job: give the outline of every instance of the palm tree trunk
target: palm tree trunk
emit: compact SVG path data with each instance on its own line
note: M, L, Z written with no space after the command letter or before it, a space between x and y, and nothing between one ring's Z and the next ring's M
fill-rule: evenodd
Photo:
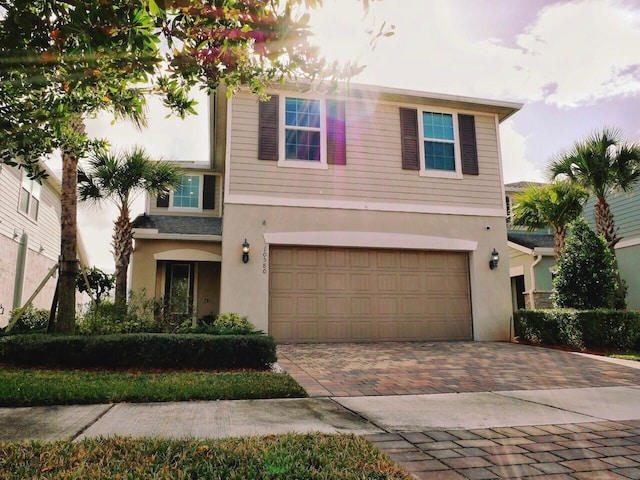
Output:
M620 240L617 236L617 230L615 226L614 218L609 205L605 198L598 198L595 205L595 219L597 232L603 235L608 245L612 252L615 245Z
M126 203L121 206L118 218L115 223L112 244L114 249L115 271L115 303L121 307L125 307L127 294L127 279L128 269L133 248L133 235L128 205Z
M77 249L77 179L78 159L70 148L63 148L62 158L61 213L61 240L60 273L58 284L59 289L58 296L59 305L57 318L55 324L54 331L60 333L73 333L75 326L75 302L76 280L78 270ZM70 122L73 130L79 134L84 134L84 125L80 116L76 115Z
M596 202L594 211L597 231L604 236L613 258L613 264L618 283L618 288L615 296L614 307L618 309L626 309L626 288L620 275L615 249L615 245L621 240L617 235L617 230L615 226L614 218L609 205L605 198L598 198Z
M560 259L560 256L564 247L566 235L566 227L560 227L556 226L554 229L554 255L556 262Z

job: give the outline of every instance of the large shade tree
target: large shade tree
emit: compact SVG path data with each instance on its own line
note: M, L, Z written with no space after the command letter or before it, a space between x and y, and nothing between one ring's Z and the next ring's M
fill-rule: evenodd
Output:
M531 184L513 198L514 206L512 210L512 225L525 227L530 231L537 229L551 227L554 233L554 256L557 261L563 249L567 232L567 225L580 216L588 194L583 188L567 181L557 181L543 185Z
M37 163L56 149L62 152L63 165L61 203L61 256L59 284L59 312L54 330L72 333L75 319L75 279L78 270L76 236L77 170L78 160L105 146L105 142L87 136L84 120L106 110L118 117L128 117L141 127L145 123L145 94L163 93L165 105L180 116L193 112L194 102L188 98L187 90L198 84L212 93L223 83L232 92L242 84L248 85L253 92L263 95L268 82L296 76L346 78L358 71L355 67L324 63L307 41L309 16L303 10L321 5L321 0L256 1L252 0L118 0L110 2L99 0L0 0L0 162L24 167L31 177L44 175ZM372 33L374 38L392 33L383 28ZM167 54L157 48L163 38L169 46ZM361 0L365 10L370 0Z
M165 194L179 184L182 169L174 163L152 160L140 146L118 152L101 151L93 155L88 164L79 174L79 194L82 201L104 202L108 201L114 204L118 210L118 216L114 223L112 243L115 266L115 303L123 308L126 304L127 284L127 273L133 248L133 231L130 213L132 203L139 194L145 193L155 196Z
M620 240L608 199L611 194L618 192L630 192L640 178L640 143L628 143L623 140L619 131L609 128L592 134L584 140L578 142L568 151L563 153L553 160L549 166L550 175L554 178L565 178L587 190L595 199L594 215L597 232L603 235L615 260L615 246ZM625 308L625 286L618 276L618 290L616 298L616 307ZM614 266L617 271L617 261Z

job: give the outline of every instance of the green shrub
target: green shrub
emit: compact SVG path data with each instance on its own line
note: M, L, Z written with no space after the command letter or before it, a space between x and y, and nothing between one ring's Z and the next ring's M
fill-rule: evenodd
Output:
M572 308L584 310L613 307L618 284L612 255L604 238L591 230L583 218L579 218L570 225L571 233L562 252L553 281L553 290L551 298L555 308Z
M255 331L254 325L249 322L246 316L240 316L236 313L221 313L216 318L213 324L220 334L247 334Z
M27 333L44 332L46 331L50 314L50 311L46 309L38 309L31 306L25 309L17 323L15 324L10 333ZM9 325L17 316L21 309L19 308L11 309L9 320Z
M0 338L0 362L18 365L34 365L73 368L93 367L108 368L174 368L178 369L201 368L209 369L228 368L267 368L276 361L276 351L275 342L272 337L263 335L230 335L220 336L189 334L188 335L143 333L143 334L109 335L29 335L9 336Z
M550 345L567 345L579 348L614 349L640 348L640 311L599 309L593 310L558 310L518 310L514 316L515 332L517 336L523 340Z
M77 319L77 332L81 334L90 335L101 335L131 333L153 332L158 330L153 314L142 315L137 312L130 306L123 308L106 299L99 304L90 304L86 312Z

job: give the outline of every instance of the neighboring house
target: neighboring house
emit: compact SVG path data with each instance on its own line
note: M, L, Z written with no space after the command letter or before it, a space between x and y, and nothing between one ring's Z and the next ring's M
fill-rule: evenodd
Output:
M0 165L0 249L3 253L3 259L0 263L0 328L8 324L10 311L14 308L21 307L35 292L58 260L60 249L60 221L61 209L60 198L61 186L56 176L46 165L41 164L49 176L40 183L29 179L23 169L6 165ZM42 289L33 300L32 305L37 308L51 309L57 278L57 271L45 284ZM87 255L79 235L78 246L80 262L86 265Z
M505 198L507 218L507 233L509 252L509 266L511 282L512 306L514 311L520 309L551 308L551 299L552 281L551 270L555 266L554 249L554 235L547 229L540 229L529 232L526 228L513 226L511 222L511 210L514 204L513 197L524 190L529 185L542 185L541 183L525 181L505 184Z
M612 195L608 199L614 218L620 240L615 246L616 256L621 277L626 284L627 290L626 300L628 309L640 309L640 185L636 185L632 192L628 194L621 193ZM594 208L594 201L590 198L585 207L585 217L595 231Z
M210 165L188 164L181 186L165 198L149 198L146 212L134 221L135 249L132 260L131 288L145 289L164 299L171 311L200 317L228 311L248 316L252 324L283 342L406 340L509 340L511 333L511 299L509 295L504 193L498 124L519 110L521 104L384 88L351 85L330 96L304 93L292 87L269 91L271 99L265 103L243 91L228 101L223 95L213 100L212 158ZM502 257L496 268L490 268L489 261L494 248Z
M550 296L552 289L552 271L556 264L553 251L554 239L550 231L540 230L529 232L521 228L508 225L509 264L512 289L513 309L526 308L551 308ZM627 286L627 307L640 310L640 214L640 188L636 187L630 194L614 194L608 200L612 210L621 240L615 247L621 276ZM513 204L512 197L532 182L518 182L505 185L508 209ZM594 231L596 230L594 215L594 200L590 198L585 207L584 216Z

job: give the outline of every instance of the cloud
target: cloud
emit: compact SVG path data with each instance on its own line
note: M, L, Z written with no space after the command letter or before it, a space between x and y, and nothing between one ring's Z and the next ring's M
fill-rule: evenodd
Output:
M381 40L376 51L368 55L368 68L356 81L432 91L525 101L541 101L563 108L573 108L605 98L640 95L640 59L637 53L640 49L640 12L633 5L614 0L585 0L555 3L546 6L535 15L529 15L531 22L514 40L507 13L495 22L495 34L489 38L475 39L472 17L467 15L467 24L461 24L458 13L462 2L453 0L424 2L415 0L402 0L402 9L398 9L398 0L380 3L380 16L397 25L395 36ZM527 10L522 1L520 9Z
M502 159L503 177L504 183L509 183L521 181L544 181L544 175L540 168L527 159L526 153L528 149L528 140L526 136L516 131L512 120L508 120L500 125L500 135Z

